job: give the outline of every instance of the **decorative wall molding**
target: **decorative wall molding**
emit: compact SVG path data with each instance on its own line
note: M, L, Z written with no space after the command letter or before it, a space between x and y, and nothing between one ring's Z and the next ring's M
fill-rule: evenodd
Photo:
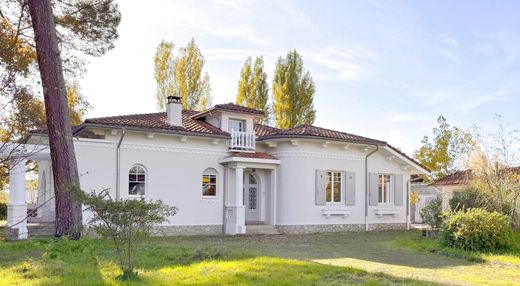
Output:
M277 152L270 153L274 156L279 158L284 157L300 157L315 158L336 159L354 161L364 161L365 157L357 155L348 155L340 153L323 153L319 152L299 151L281 151Z
M180 147L165 146L155 145L128 143L124 143L121 145L121 149L134 150L159 151L158 152L180 153L200 155L215 156L224 156L228 154L226 151L222 151L207 149L198 148Z

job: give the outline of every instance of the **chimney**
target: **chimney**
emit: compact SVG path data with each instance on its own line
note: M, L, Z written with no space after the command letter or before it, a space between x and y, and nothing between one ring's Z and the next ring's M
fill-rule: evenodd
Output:
M167 123L173 126L182 126L182 108L181 97L175 96L168 96L167 99L166 114L167 112Z

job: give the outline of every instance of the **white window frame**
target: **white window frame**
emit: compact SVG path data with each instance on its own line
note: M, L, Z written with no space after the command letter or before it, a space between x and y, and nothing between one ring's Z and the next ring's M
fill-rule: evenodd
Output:
M201 179L203 180L205 176L215 176L215 194L214 196L204 195L203 192L203 188L200 189L201 193L201 197L204 199L208 199L210 200L214 199L218 199L219 191L219 180L218 171L214 168L211 167L207 168L203 171Z
M378 176L378 205L392 205L394 200L394 184L395 176L391 174L379 174ZM385 188L384 180L385 182L385 177L389 177L389 183L388 188L389 189ZM384 202L384 192L388 192L387 195L388 200ZM380 194L383 199L383 201L379 200L380 196ZM380 184L382 188L379 188Z
M231 128L232 123L239 123L237 124L241 127L240 128L239 132L245 132L245 122L244 120L236 119L230 119L232 118L228 119L228 131L231 132L232 132L232 128Z
M331 200L327 202L327 189L326 189L325 190L325 203L328 205L334 205L343 204L344 200L343 188L344 180L343 172L342 171L332 170L326 170L327 183L325 187L327 188L329 178L329 174L332 174L331 179L331 197L330 195ZM340 201L335 203L334 198L334 188L335 178L336 174L339 174L340 182Z
M127 185L128 187L131 182L141 182L139 181L130 181L129 176L131 171L134 167L141 168L144 172L144 194L140 195L132 194L130 194L130 189L128 189L128 196L132 198L144 198L146 197L148 193L147 188L148 190L148 171L144 165L140 164L133 164L130 168L127 175L128 175L128 183Z

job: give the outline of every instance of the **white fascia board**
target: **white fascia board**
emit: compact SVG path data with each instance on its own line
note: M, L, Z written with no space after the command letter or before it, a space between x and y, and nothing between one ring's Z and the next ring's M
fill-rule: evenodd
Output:
M222 159L221 160L220 158L219 163L227 163L231 162L244 163L250 163L263 164L278 165L282 162L280 160L266 159L253 158L235 157L227 157Z
M387 151L389 152L396 157L402 160L419 172L419 174L428 175L430 174L430 172L414 162L407 158L401 154L397 152L391 148L387 146L382 147Z

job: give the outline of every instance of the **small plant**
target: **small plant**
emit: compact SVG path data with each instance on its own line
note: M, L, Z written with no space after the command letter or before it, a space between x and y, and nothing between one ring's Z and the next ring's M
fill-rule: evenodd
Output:
M442 233L442 241L444 245L469 251L484 251L495 250L505 248L510 245L511 239L512 231L508 217L495 211L491 212L481 209L470 209L465 212L461 211L451 214L443 228Z
M423 223L427 224L431 229L432 232L435 233L440 229L443 223L443 215L442 202L442 198L438 197L431 201L420 211L420 215L422 219Z
M177 208L166 205L161 200L153 201L147 201L143 199L132 199L114 200L110 195L106 189L97 194L93 192L87 194L80 190L73 190L73 192L83 204L87 206L87 211L92 212L92 216L89 221L89 226L95 230L100 236L113 240L119 260L119 265L124 273L119 278L122 280L137 278L137 274L134 269L138 242L145 238L150 236L153 227L168 220L167 218L176 214Z

